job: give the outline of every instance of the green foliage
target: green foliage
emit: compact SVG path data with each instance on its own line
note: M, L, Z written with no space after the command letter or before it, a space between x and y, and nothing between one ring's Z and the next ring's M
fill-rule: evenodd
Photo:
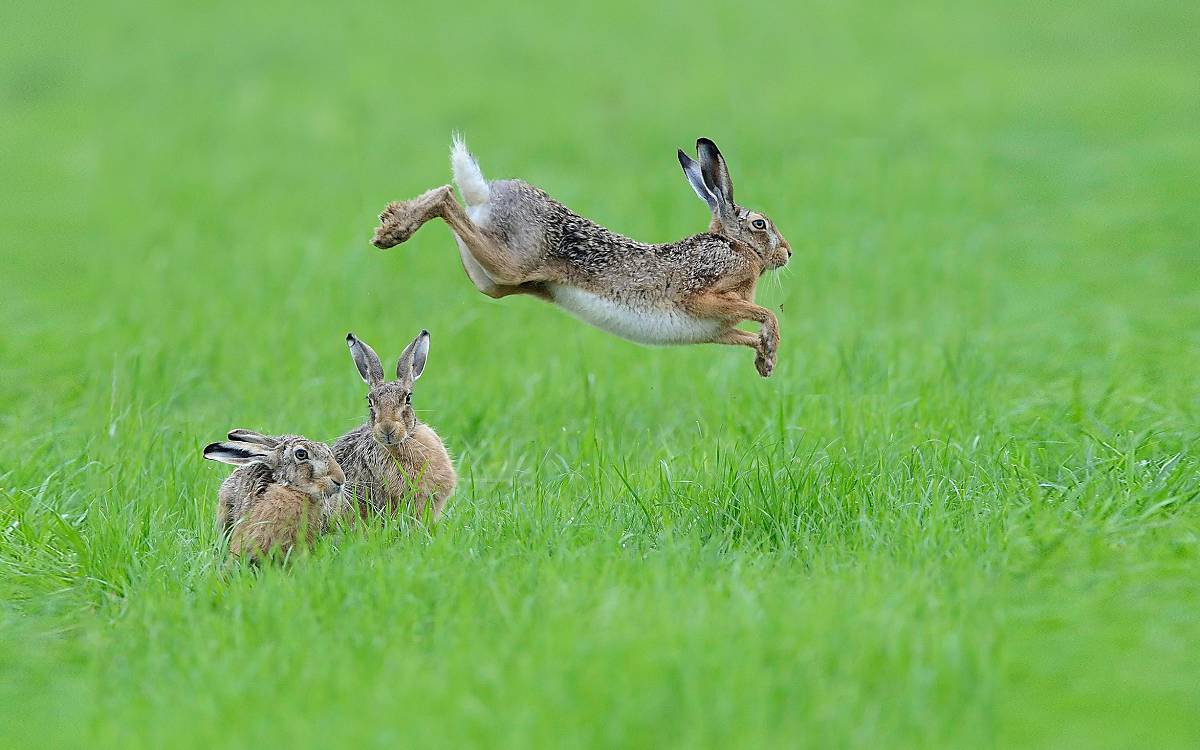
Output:
M1193 747L1200 743L1200 582L1200 283L1200 108L1194 3L649 4L629 1L548 7L479 3L297 7L267 3L60 5L19 0L0 9L0 144L5 176L0 188L0 746L989 747ZM707 213L680 175L673 150L709 135L727 154L740 201L771 214L797 250L791 265L762 284L758 301L780 311L783 340L775 377L758 379L749 350L720 347L646 349L592 330L536 299L487 300L469 285L447 230L435 223L387 254L367 244L381 206L447 181L449 132L462 129L489 177L522 176L620 232L659 242L703 229ZM433 333L430 363L413 401L457 457L463 482L436 529L390 523L325 538L313 553L258 571L227 567L211 519L224 467L201 460L200 448L234 426L332 439L365 419L364 390L342 342L351 329L391 360L422 326Z

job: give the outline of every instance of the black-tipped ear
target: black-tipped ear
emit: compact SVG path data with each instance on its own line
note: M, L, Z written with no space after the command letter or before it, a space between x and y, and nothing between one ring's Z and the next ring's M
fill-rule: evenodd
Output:
M261 445L269 449L277 447L279 442L276 438L270 437L254 431L242 429L235 429L228 433L228 440L251 443Z
M718 203L716 197L705 183L699 164L680 149L677 153L680 164L689 183L698 196L707 203L712 213L716 214L718 210Z
M371 347L364 342L356 338L353 333L348 333L346 340L356 366L360 375L365 382L373 386L383 382L383 371L379 357Z
M243 442L232 441L208 444L203 451L204 458L233 465L242 466L253 463L266 463L269 457L269 451L263 446Z
M427 361L430 343L430 336L427 330L422 330L418 336L407 346L400 356L397 363L397 378L402 381L412 382L420 377Z
M722 208L732 209L734 205L733 188L727 165L721 153L713 141L706 138L699 138L697 142L697 151L704 182L715 195L726 205Z

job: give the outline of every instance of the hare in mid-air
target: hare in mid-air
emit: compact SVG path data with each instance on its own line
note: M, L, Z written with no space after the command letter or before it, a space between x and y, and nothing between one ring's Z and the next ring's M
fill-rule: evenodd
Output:
M368 385L369 418L366 423L338 439L333 446L334 454L346 472L348 486L363 513L373 510L390 514L406 508L415 518L422 518L429 503L431 518L436 521L457 484L457 476L449 455L436 432L417 418L411 402L413 384L423 373L429 353L429 333L423 330L404 350L398 359L395 380L386 381L379 357L371 347L350 333L346 340L359 374Z
M345 476L329 447L325 444L294 435L272 437L248 430L234 430L228 434L228 441L209 444L203 451L204 458L239 466L220 486L217 516L218 527L229 536L230 554L235 557L245 556L257 561L273 554L287 555L296 545L310 546L332 518L348 508L341 494Z
M779 337L778 319L771 311L753 302L759 276L786 264L793 251L769 217L734 203L733 188L726 162L712 140L698 139L696 161L680 150L677 155L690 186L709 207L712 216L708 231L667 244L648 244L629 239L576 214L542 190L520 180L487 181L461 139L454 138L451 157L453 174L467 207L457 204L450 184L431 190L414 199L388 204L372 242L382 250L407 241L426 221L441 217L453 231L467 275L480 291L494 299L514 294L530 294L558 304L590 324L625 338L648 344L719 343L755 348L757 371L765 378L775 367ZM743 321L755 321L760 327L758 335L736 328Z

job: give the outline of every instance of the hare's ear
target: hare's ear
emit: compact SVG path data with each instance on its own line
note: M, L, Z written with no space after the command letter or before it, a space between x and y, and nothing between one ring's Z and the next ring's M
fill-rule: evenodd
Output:
M397 363L397 379L401 381L411 383L421 376L428 357L430 336L427 330L422 330L418 336L407 346L400 356Z
M719 209L716 197L704 182L699 163L689 157L683 150L679 149L677 155L686 177L689 183L698 196L707 203L712 213L716 214Z
M360 375L365 382L373 386L383 382L383 372L380 360L375 351L368 345L355 337L353 333L348 333L346 339L354 361Z
M697 141L697 149L701 171L705 183L708 187L717 197L723 211L732 212L735 205L733 195L733 188L727 165L717 146L710 139L700 137Z
M263 446L269 449L273 449L279 445L279 441L275 438L264 435L254 431L242 429L236 429L228 432L228 440L251 443Z
M271 451L264 446L246 442L235 441L208 444L203 451L204 458L238 466L242 466L253 463L270 463Z

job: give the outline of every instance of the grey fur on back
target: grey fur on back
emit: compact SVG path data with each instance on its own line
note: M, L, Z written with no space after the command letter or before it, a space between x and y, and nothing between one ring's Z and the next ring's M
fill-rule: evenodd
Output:
M732 272L748 267L745 255L735 251L730 240L710 233L697 234L671 243L647 244L622 235L576 213L539 188L520 180L498 180L490 183L491 195L487 217L482 226L509 247L555 265L564 280L583 288L617 298L650 302L699 291Z

